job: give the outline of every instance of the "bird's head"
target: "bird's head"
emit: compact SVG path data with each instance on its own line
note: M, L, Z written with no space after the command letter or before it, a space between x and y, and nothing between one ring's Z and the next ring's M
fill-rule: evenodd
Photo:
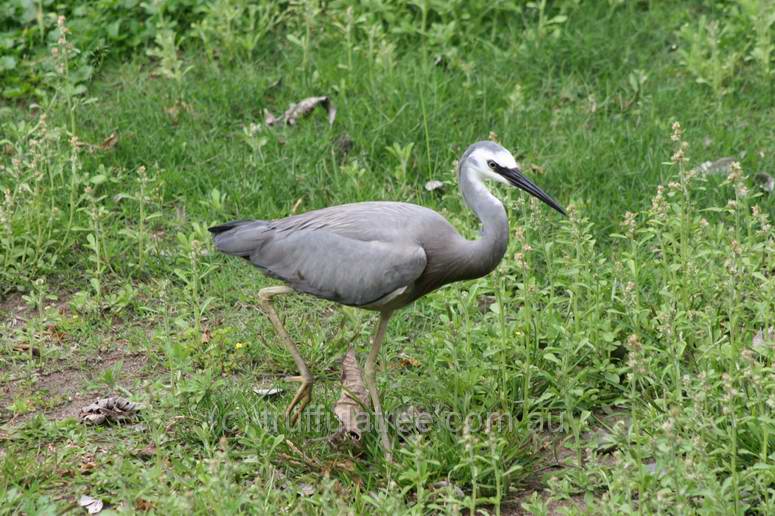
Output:
M520 188L539 199L562 214L566 214L564 210L555 200L522 174L520 167L511 153L499 144L489 141L481 141L472 145L466 150L460 163L460 171L467 169L473 172L482 180L490 180Z

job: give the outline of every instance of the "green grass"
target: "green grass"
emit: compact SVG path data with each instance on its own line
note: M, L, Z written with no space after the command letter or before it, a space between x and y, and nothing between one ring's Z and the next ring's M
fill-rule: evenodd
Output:
M680 58L678 29L701 14L720 16L721 10L689 1L681 7L633 3L615 9L602 2L570 9L556 35L529 36L538 22L529 12L466 44L461 32L442 46L448 66L435 65L434 38L380 34L370 47L364 22L350 48L332 23L346 19L341 8L314 20L312 45L305 51L278 32L266 37L252 54L229 61L207 59L212 48L186 45L181 64L192 69L178 81L158 76L159 63L142 56L105 64L88 88L93 102L59 97L46 104L46 128L38 127L38 113L10 103L0 113L4 133L0 189L9 188L2 226L0 360L0 513L63 511L86 493L120 510L171 513L297 512L312 513L512 511L643 512L771 513L775 503L773 342L754 345L755 334L775 324L774 244L770 222L775 204L749 182L755 172L773 170L773 82L742 61L724 96L695 80ZM396 464L386 463L375 432L366 433L362 447L333 447L326 438L337 426L331 409L339 394L339 362L352 341L363 355L375 316L298 295L278 301L280 312L317 380L313 401L321 422L292 429L279 420L295 386L281 381L296 368L258 306L257 291L271 282L243 263L214 254L204 227L235 218L270 218L339 203L376 199L404 200L435 208L471 238L478 228L457 193L452 166L467 145L492 133L517 155L533 179L572 211L565 220L516 191L496 190L509 209L514 234L503 264L487 278L446 287L396 315L391 323L378 375L385 410L394 415L413 407L432 416L430 431L396 435ZM92 428L65 417L94 399L115 393L144 403L143 418L135 425ZM320 112L292 127L245 132L250 123L262 123L264 108L278 115L292 102L311 95L330 95L339 112L331 129ZM744 175L691 177L692 166L724 156L739 158ZM65 128L74 128L78 140L96 144L115 131L116 147L74 152ZM670 162L678 143L669 138L676 119L684 127L690 163ZM388 147L413 145L406 173ZM282 396L262 399L252 391L256 385L285 387ZM379 58L370 49L395 43L392 59ZM443 194L423 190L430 178L446 182ZM354 141L349 154L338 143L345 135Z

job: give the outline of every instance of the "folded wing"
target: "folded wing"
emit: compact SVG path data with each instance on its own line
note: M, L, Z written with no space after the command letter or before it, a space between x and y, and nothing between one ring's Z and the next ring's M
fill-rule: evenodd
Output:
M222 231L215 238L216 247L224 253L244 257L268 275L282 280L297 290L343 304L357 306L368 305L400 288L412 285L425 269L427 260L423 247L409 241L361 240L324 226L297 227L290 231L279 228L276 224L265 221L242 221L233 226L224 225Z

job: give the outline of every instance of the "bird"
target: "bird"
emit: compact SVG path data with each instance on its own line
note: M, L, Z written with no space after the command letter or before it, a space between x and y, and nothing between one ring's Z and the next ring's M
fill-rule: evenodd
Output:
M285 378L301 384L284 414L294 425L312 399L313 376L280 319L272 303L274 296L299 292L341 304L378 312L379 317L364 368L364 379L374 412L380 439L387 458L391 458L391 445L376 383L376 364L389 321L395 312L431 292L450 283L482 277L494 270L505 254L509 238L509 224L505 207L486 186L487 182L501 183L522 189L565 216L565 211L555 200L524 175L513 155L500 144L490 141L480 141L469 146L458 161L457 179L464 202L480 221L479 238L467 240L439 213L429 208L404 202L374 201L337 205L273 220L237 220L209 228L216 248L227 255L242 257L269 277L282 281L284 285L265 287L258 292L259 304L296 363L300 375Z

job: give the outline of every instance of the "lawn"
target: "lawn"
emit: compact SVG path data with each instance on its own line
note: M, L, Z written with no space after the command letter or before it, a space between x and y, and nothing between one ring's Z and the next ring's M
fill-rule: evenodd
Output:
M0 507L0 514L50 514L78 509L83 495L103 501L104 511L178 513L392 513L594 514L647 513L773 514L775 508L775 250L771 175L775 169L775 16L771 0L651 2L264 2L173 0L146 3L102 1L90 3L14 2L0 9L0 183ZM376 373L394 444L394 462L387 461L376 431L367 427L360 440L342 438L333 408L341 393L342 358L352 344L363 362L376 315L297 294L277 300L278 311L316 379L312 405L298 426L282 417L297 385L283 380L298 371L259 305L257 292L276 283L246 263L216 253L206 227L233 219L281 217L325 206L368 200L401 200L434 208L469 238L477 237L478 222L457 193L455 162L471 142L494 139L515 153L525 173L569 210L567 219L515 189L493 187L509 212L511 238L504 262L486 278L447 286L395 314ZM140 405L139 416L119 424L87 425L79 420L79 409L107 396L120 396ZM294 101L327 95L337 111L332 125L321 109L291 125L265 123L267 111L280 116Z

